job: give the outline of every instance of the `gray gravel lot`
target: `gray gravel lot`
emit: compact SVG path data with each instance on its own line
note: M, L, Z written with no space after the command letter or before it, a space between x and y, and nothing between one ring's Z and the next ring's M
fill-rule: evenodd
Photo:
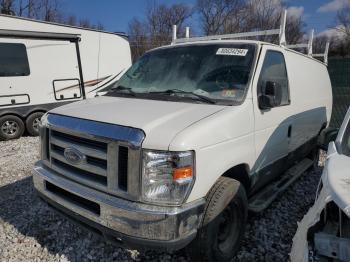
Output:
M39 144L38 138L26 137L14 141L0 142L0 261L189 261L183 251L172 254L149 252L144 254L119 248L105 242L100 238L76 226L50 209L34 194L31 176L33 163L39 158L38 150ZM256 215L250 214L244 241L235 261L286 261L291 247L291 242L298 223L313 202L316 189L321 173L321 168L313 172L306 173L285 193L266 210L260 214Z

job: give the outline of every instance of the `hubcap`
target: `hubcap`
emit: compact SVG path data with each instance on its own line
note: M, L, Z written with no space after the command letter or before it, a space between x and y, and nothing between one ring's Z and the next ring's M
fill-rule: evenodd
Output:
M4 134L11 136L15 135L18 132L19 128L18 123L14 121L10 120L6 121L5 121L2 126L1 129Z
M35 118L33 122L33 128L37 133L39 130L40 118Z
M239 220L237 216L238 214L232 209L234 208L230 206L226 207L226 208L221 215L220 219L220 223L218 229L217 242L218 248L221 252L225 253L232 249L233 247L236 243L238 239L239 229Z

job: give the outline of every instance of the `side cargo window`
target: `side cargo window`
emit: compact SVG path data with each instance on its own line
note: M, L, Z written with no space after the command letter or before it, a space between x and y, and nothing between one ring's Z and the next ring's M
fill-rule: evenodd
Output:
M282 93L282 97L280 106L290 104L288 78L285 61L283 54L277 51L273 51L269 50L266 53L263 65L261 71L258 83L258 96L260 95L261 91L265 87L267 82L273 82L277 84L281 87Z
M27 53L26 47L24 44L12 43L0 43L0 77L26 76L30 75L30 71Z

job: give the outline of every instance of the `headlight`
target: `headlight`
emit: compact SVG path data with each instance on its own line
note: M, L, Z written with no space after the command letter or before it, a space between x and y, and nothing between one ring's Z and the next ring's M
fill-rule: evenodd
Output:
M193 185L195 176L194 163L194 152L190 151L186 152L177 152L159 151L143 150L143 163L142 186L142 196L144 201L155 203L173 205L179 205L186 199Z

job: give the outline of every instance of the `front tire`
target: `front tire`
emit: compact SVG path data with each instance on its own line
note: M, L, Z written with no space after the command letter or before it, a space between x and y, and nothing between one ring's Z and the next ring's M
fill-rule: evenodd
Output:
M209 262L214 261L220 261L224 262L232 260L238 250L242 238L244 234L247 215L247 206L248 206L246 193L244 187L239 181L225 177L221 177L216 183L210 191L207 197L207 202L203 218L201 227L198 231L196 239L189 245L189 255L193 261L205 261Z
M32 136L38 136L39 134L39 126L41 118L44 114L43 112L38 112L31 114L26 120L26 126L28 133Z
M19 117L11 115L7 115L0 118L0 140L7 140L16 139L22 136L25 130L25 127L23 122Z

